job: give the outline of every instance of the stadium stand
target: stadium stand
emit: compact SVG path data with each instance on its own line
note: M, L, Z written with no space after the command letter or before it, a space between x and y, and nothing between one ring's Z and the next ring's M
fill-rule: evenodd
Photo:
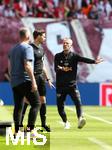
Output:
M52 18L67 19L80 18L84 18L97 19L101 17L104 17L108 19L111 19L112 9L112 0L0 0L0 14L1 16L10 17L16 17L18 18L31 16L33 17Z
M8 58L8 52L15 43L17 43L18 39L18 35L17 34L19 27L23 26L21 22L14 18L10 19L8 18L0 17L0 69L1 67L0 72L0 80L4 80L4 73L7 68Z

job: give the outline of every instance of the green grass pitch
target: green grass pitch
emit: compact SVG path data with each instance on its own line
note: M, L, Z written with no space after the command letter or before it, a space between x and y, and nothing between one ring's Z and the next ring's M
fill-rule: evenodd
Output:
M87 122L83 129L78 129L77 126L77 120L75 111L75 107L71 106L67 106L66 109L69 123L70 121L71 127L69 130L65 130L63 126L60 118L57 112L57 110L56 106L48 106L47 109L47 122L50 126L52 130L50 134L50 141L44 146L35 146L32 142L30 146L26 145L22 146L20 143L16 146L12 145L13 144L7 145L5 143L6 141L5 136L0 136L0 150L27 150L25 149L34 150L112 150L112 108L110 107L105 107L87 106L83 106L83 108ZM13 107L11 106L0 106L0 121L3 120L10 120L12 119L12 115ZM36 125L40 125L40 118L38 114L37 122ZM25 120L25 124L27 119L27 115L26 113ZM46 135L47 137L47 132Z

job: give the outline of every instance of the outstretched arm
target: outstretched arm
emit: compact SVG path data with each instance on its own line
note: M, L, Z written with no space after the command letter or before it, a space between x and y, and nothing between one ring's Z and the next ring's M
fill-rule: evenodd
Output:
M97 64L102 62L103 60L103 59L98 57L96 60L84 57L80 56L81 55L76 55L76 57L79 62L83 62L91 64Z

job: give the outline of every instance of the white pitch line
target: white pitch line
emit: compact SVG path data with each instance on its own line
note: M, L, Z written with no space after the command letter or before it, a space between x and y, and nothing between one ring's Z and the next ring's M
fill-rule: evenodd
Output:
M91 116L93 115L84 114L87 116L93 119L101 121L105 123L110 124L112 125L112 122L106 120L101 118L102 117Z
M112 150L112 147L105 143L100 140L97 139L93 137L89 137L88 140L98 145L105 150Z
M98 120L105 123L112 125L112 122L110 121L106 121L108 120L103 119L100 117L98 117L86 114L87 113L83 113L88 117L96 120ZM71 111L75 112L75 110L74 109L67 106L66 105L66 109L70 110Z

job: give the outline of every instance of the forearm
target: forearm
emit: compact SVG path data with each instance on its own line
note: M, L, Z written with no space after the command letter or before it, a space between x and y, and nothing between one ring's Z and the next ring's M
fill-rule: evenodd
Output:
M36 83L34 75L33 69L30 62L26 62L28 63L25 63L25 71L26 71L28 75L31 80L32 83Z
M47 69L46 71L45 65L43 69L45 76L46 80L48 83L48 84L51 88L54 87L55 88L50 79L48 76Z
M48 76L48 74L45 68L44 66L43 71L45 75L45 78L47 81L50 80Z
M9 75L5 73L4 75L7 80L10 81L10 79Z
M93 59L88 58L84 57L80 57L79 56L78 61L91 64L95 64L95 60Z
M91 64L95 64L96 63L95 60L87 58L86 58L84 62L87 63Z

